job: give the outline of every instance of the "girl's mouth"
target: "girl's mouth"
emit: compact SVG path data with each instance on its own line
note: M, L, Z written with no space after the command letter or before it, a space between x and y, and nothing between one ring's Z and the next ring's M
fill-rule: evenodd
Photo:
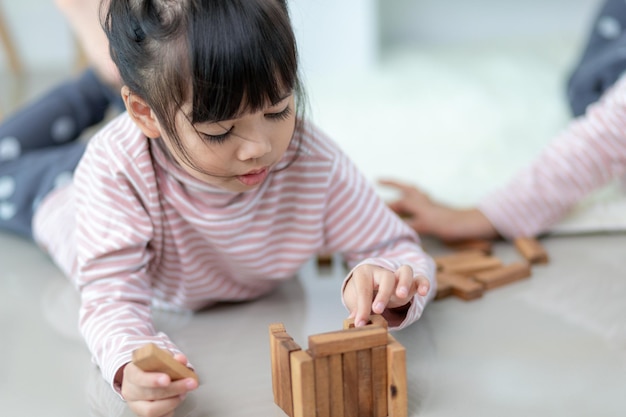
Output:
M264 169L252 171L244 175L237 176L240 182L247 186L255 186L261 184L266 178L269 172L268 168L262 168Z

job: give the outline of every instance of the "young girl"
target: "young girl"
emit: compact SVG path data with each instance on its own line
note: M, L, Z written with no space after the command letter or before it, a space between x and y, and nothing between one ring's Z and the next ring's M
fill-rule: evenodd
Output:
M401 328L417 320L434 292L434 263L420 248L417 235L380 201L373 189L337 145L300 117L302 98L298 80L296 47L285 0L110 0L104 23L113 56L124 83L122 94L127 110L91 139L69 185L32 188L35 177L56 178L59 164L75 163L81 148L34 151L0 166L0 175L14 181L4 198L23 209L45 194L36 210L32 231L36 240L75 281L81 295L80 328L104 376L138 415L169 415L197 384L192 378L173 382L163 373L145 373L130 363L132 351L150 342L172 351L181 363L188 363L173 341L152 326L150 308L200 309L221 301L247 300L262 296L296 274L302 264L319 252L341 252L352 268L341 289L342 300L358 325L363 325L371 312L384 314L392 326ZM29 219L13 217L27 230Z

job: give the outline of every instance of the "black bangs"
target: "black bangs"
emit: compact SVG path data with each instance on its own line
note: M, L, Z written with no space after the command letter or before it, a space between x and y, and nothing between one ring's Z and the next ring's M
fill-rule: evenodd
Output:
M191 123L211 122L232 119L247 111L257 111L270 103L276 103L297 88L297 55L295 39L284 2L261 0L223 0L197 1L191 0L189 32L189 46L193 86L192 97L193 108L191 118Z

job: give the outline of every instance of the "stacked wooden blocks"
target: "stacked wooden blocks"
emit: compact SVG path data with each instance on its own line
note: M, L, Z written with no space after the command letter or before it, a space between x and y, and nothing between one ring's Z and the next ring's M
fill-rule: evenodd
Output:
M450 254L434 257L438 269L437 278L438 289L436 299L440 299L452 295L466 300L470 300L481 297L484 291L514 282L531 276L531 264L548 263L548 256L544 249L535 238L518 238L514 242L516 248L523 257L524 261L505 264L498 258L492 255L490 241L466 241L449 246L456 251Z
M343 330L308 336L309 349L305 351L289 336L281 322L269 326L274 401L289 417L406 417L408 412L405 349L387 332L387 324L382 316L373 315L368 325L356 329L352 320L345 320Z

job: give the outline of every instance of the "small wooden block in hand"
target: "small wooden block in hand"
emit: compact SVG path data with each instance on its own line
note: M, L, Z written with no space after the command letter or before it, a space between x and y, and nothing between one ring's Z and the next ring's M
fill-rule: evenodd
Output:
M170 353L160 348L154 344L150 343L138 349L133 352L132 362L142 370L148 372L160 372L168 374L173 381L185 378L190 377L198 381L198 378L194 371L174 359Z

